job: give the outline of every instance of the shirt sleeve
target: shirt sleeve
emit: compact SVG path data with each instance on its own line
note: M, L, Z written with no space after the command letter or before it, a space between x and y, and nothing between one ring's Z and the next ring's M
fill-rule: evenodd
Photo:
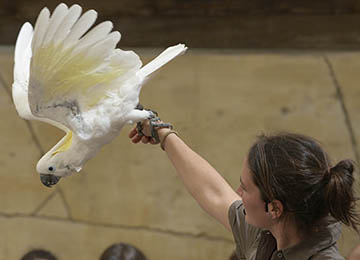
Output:
M228 215L230 224L236 245L237 253L239 259L243 259L247 258L255 252L257 247L256 243L262 230L262 229L255 227L250 225L245 222L245 217L243 204L241 200L236 200L238 201L233 202L229 209Z

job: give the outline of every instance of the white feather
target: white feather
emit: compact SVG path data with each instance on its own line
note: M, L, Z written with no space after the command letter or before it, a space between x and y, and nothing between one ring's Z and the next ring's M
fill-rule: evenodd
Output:
M152 73L159 69L164 65L179 55L183 54L187 49L187 47L183 44L178 44L178 45L170 47L169 47L153 60L138 71L137 74L140 78L145 78L149 76Z
M112 22L108 21L106 21L101 23L96 26L83 37L80 39L76 46L73 52L80 51L85 48L87 48L100 41L104 39L111 31L113 27L113 26Z
M31 44L33 33L33 29L30 23L25 23L22 27L20 31L16 42L14 60L15 65L14 68L14 79L22 85L27 87L27 83L29 75L29 71L31 55Z
M22 27L19 33L16 43L15 48L14 63L14 82L12 88L12 94L14 103L19 116L27 120L35 120L42 121L55 126L66 132L70 131L66 127L56 122L49 119L36 117L32 114L29 106L28 97L28 88L30 68L30 64L32 53L32 49L31 49L34 32L31 24L27 22Z
M86 54L88 57L92 57L104 60L113 51L120 39L120 33L116 31L115 31L111 33L105 38L94 45L88 50Z
M82 10L82 8L78 5L73 5L69 10L67 15L64 18L62 23L57 30L53 38L55 45L61 42L66 38L70 31L70 30L75 23L79 18L81 14Z
M32 44L32 51L35 52L42 43L42 42L48 26L50 17L50 13L48 9L46 7L42 9L37 19L35 26L33 39Z
M115 49L109 57L110 59L110 65L114 67L115 66L121 67L122 68L126 71L130 73L134 73L138 71L141 67L142 63L139 57L135 52L131 51L126 51L119 49Z
M17 111L19 115L23 118L28 120L33 119L33 117L29 107L27 92L28 90L28 83L29 73L31 54L31 42L33 34L33 29L30 23L25 23L22 27L19 34L16 42L15 51L14 77L14 81L12 89L13 100Z
M76 44L80 38L81 37L86 33L95 22L97 18L97 12L93 10L89 10L80 17L80 18L73 27L71 31L67 37L64 41L64 48L70 48Z
M45 45L49 43L53 38L60 24L61 24L68 13L69 11L67 5L66 5L62 3L58 5L51 16L47 30L42 44Z

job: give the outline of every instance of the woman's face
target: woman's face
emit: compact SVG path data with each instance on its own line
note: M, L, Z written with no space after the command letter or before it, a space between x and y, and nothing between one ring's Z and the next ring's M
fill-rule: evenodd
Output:
M240 185L237 190L238 194L242 197L243 205L245 209L246 214L245 216L245 220L247 223L257 227L264 228L268 228L272 221L270 214L265 209L266 204L261 198L261 194L259 189L253 181L252 174L248 166L247 158L245 159L243 164L242 171L240 179Z

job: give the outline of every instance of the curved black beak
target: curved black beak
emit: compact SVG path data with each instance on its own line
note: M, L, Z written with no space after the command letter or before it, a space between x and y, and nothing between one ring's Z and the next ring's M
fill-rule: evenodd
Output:
M43 184L47 187L51 187L57 183L60 179L61 177L49 174L40 174L40 179Z

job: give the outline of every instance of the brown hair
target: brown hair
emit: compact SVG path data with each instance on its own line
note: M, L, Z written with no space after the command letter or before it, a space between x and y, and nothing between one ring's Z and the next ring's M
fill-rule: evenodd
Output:
M20 260L36 260L40 259L49 260L57 260L57 258L50 252L46 250L40 249L34 249L24 255Z
M317 141L312 138L298 134L284 133L270 136L261 135L255 143L250 149L248 157L248 162L254 182L260 190L262 198L265 202L270 202L276 199L282 202L284 209L283 217L289 216L289 213L292 213L298 228L304 230L308 231L322 223L327 215L331 214L333 218L353 228L359 233L358 226L360 223L360 217L355 208L357 199L354 194L353 187L354 179L353 175L354 167L354 163L350 160L344 160L332 167L329 157Z
M131 245L123 243L118 243L112 245L105 250L100 258L100 260L147 260L147 259L141 251L135 247Z

